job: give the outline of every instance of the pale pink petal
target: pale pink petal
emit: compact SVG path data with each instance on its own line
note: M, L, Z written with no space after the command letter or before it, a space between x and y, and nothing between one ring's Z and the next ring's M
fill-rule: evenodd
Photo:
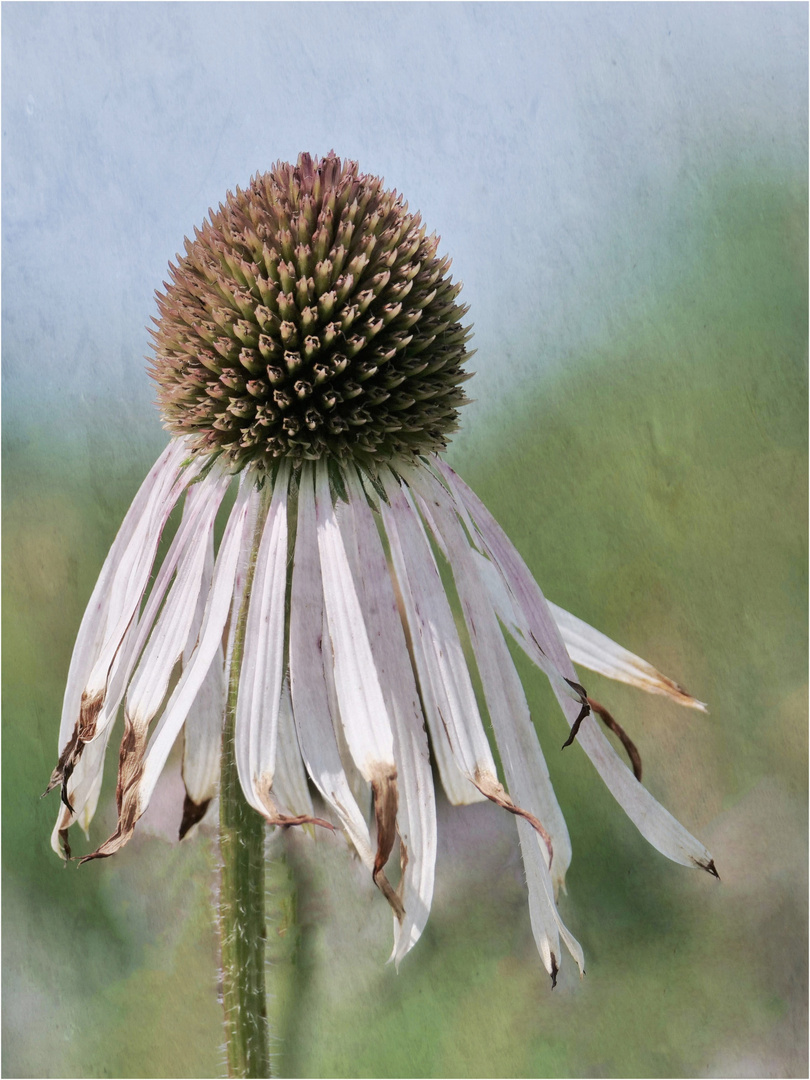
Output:
M189 486L186 492L182 520L151 588L141 616L130 627L117 652L110 670L107 692L96 725L96 735L104 731L115 719L122 699L132 676L133 670L152 631L172 579L189 546L201 528L211 533L214 519L231 479L213 467L204 478Z
M221 762L221 746L226 694L226 686L223 649L220 645L185 721L182 772L186 796L180 831L181 838L204 817L217 792ZM212 532L208 539L203 581L192 626L183 656L183 667L187 666L196 647L213 578L214 562L214 540Z
M572 853L568 830L552 786L548 770L532 721L521 683L478 570L478 564L446 489L425 469L411 469L403 476L420 498L420 505L426 504L445 545L474 652L510 795L519 807L539 820L551 840L551 851L543 845L556 892L563 884Z
M283 673L286 593L287 541L287 493L290 473L288 464L282 464L274 483L272 498L266 516L255 564L246 623L236 711L235 736L235 753L238 773L246 799L259 813L275 815L275 808L270 797L275 771L278 719Z
M442 725L447 735L453 758L462 774L477 786L481 778L496 779L494 760L484 731L458 633L430 547L417 514L397 479L387 470L381 475L388 501L381 501L380 506L409 629L427 716L436 718L433 723Z
M289 683L285 680L282 691L279 709L277 747L273 790L283 811L290 816L306 818L312 818L314 813L293 716Z
M342 825L369 871L373 872L375 858L368 827L349 787L338 752L324 669L331 659L324 656L325 649L332 651L324 627L324 600L316 528L313 470L309 465L302 470L299 494L290 619L290 677L293 712L300 748L308 773L323 796L338 816Z
M188 452L184 440L172 440L149 472L134 499L115 538L103 566L82 620L74 648L65 690L59 738L60 754L73 733L80 712L82 693L103 645L108 619L115 623L118 613L110 615L111 583L117 573L122 559L155 491L163 486L167 474L175 476Z
M104 857L114 853L128 840L137 821L146 809L163 766L219 648L223 631L230 609L244 531L251 507L258 499L258 494L251 482L243 482L227 524L214 569L214 576L197 645L144 751L140 741L135 739L132 746L124 745L130 734L125 730L119 769L119 786L121 793L118 828L115 833L88 858Z
M217 499L207 499L200 514L193 517L194 527L178 561L175 577L159 616L155 623L127 691L125 713L132 724L146 729L162 703L173 671L187 643L201 591L209 542L219 504Z
M138 801L140 816L145 810L169 752L181 728L220 646L223 632L229 612L243 537L250 513L259 499L257 491L248 483L243 483L229 518L215 563L213 579L196 648L165 708L146 751Z
M110 599L104 643L90 673L84 690L83 699L103 700L112 666L125 634L135 618L151 574L159 541L166 523L180 496L199 471L201 464L196 460L181 471L182 460L175 461L174 468L165 470L145 503L142 514L122 555L110 585ZM182 454L177 452L176 457L182 458ZM182 452L182 444L176 449Z
M364 777L373 783L382 769L388 773L395 770L391 727L356 590L333 507L326 464L320 461L316 466L316 519L325 604L331 639L335 680L345 734L354 760Z
M403 868L403 902L406 916L400 925L395 919L395 945L392 957L398 964L419 938L426 924L432 901L437 840L435 803L427 740L420 704L392 582L376 523L356 471L351 466L343 472L349 503L338 502L336 509L337 519L351 567L376 669L392 726L399 798L397 821Z

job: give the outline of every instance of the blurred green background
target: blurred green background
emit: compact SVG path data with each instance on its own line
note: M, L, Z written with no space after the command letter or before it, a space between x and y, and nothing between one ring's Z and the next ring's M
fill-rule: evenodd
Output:
M386 964L391 929L386 907L339 843L296 836L275 843L269 876L273 1002L278 1072L298 1076L642 1076L801 1075L806 1072L806 515L806 190L737 175L719 180L690 209L702 246L608 336L528 395L504 396L480 424L464 427L450 458L503 523L551 597L657 664L711 705L707 716L589 676L588 691L609 704L639 743L649 788L712 849L722 881L670 864L647 847L613 802L578 747L558 753L565 729L541 676L521 665L538 729L571 831L575 854L561 911L585 949L588 975L581 982L568 962L553 994L534 950L513 821L490 807L442 808L437 893L427 933L397 974ZM5 1076L212 1076L222 1067L212 911L216 856L212 836L174 844L182 796L175 765L134 842L112 861L62 870L46 844L57 800L38 801L52 765L63 682L76 628L99 565L150 458L146 453L121 468L50 442L45 425L30 425L25 443L10 441L5 450L3 857ZM112 774L94 827L99 838L112 821Z
M16 1077L218 1076L223 1068L213 905L217 855L212 833L175 843L183 795L175 758L133 840L114 860L64 868L48 846L58 796L39 801L54 763L63 687L77 628L102 562L133 495L164 443L143 364L153 294L181 240L228 189L303 149L351 156L404 192L451 255L475 324L472 397L448 456L505 527L550 597L658 666L711 706L707 716L587 675L588 691L614 711L641 749L647 786L713 852L722 880L666 862L630 826L577 745L560 753L566 727L542 677L516 657L575 849L561 914L586 951L587 976L581 981L567 958L554 993L535 951L513 819L491 807L439 808L440 845L434 906L424 938L394 973L389 910L340 840L295 835L270 843L270 1009L278 1074L293 1076L807 1076L807 6L798 4L3 4L3 1076ZM110 834L115 779L109 768L92 839Z

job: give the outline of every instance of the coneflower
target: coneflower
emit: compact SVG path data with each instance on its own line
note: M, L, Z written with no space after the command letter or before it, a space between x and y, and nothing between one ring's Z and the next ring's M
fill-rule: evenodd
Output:
M715 871L710 854L642 787L636 747L607 711L587 697L571 661L702 709L702 705L653 668L546 600L514 547L477 497L439 456L457 423L470 333L446 257L401 196L332 154L320 160L304 154L235 190L186 245L159 297L151 373L171 441L143 484L114 542L79 630L65 693L58 762L50 784L63 792L53 846L69 855L68 830L75 821L86 829L97 805L107 742L123 702L116 831L85 859L110 856L127 842L149 802L172 746L185 728L183 771L187 794L180 836L203 817L221 782L225 905L259 868L228 855L228 844L252 850L260 864L263 822L278 827L307 823L343 828L394 912L394 958L398 963L421 936L431 907L436 849L436 814L429 745L449 801L458 805L486 798L515 815L526 872L532 929L544 965L555 981L562 939L582 969L582 949L560 920L555 899L571 859L571 844L503 630L546 672L571 730L628 816L659 851L679 863ZM449 565L503 768L499 778L459 632L438 566ZM155 559L162 531L179 501L184 505L177 532L159 566ZM239 488L216 554L213 522L234 481ZM614 751L594 715L617 732L631 758L632 772ZM354 778L366 786L376 825L373 839ZM399 880L395 888L385 871L398 838ZM306 777L321 795L328 820L315 816ZM252 811L237 809L239 785ZM231 956L234 974L248 959Z

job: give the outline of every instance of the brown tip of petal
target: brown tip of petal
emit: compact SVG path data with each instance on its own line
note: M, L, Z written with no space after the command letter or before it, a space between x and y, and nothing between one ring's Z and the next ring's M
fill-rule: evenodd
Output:
M312 824L334 831L334 826L326 820L307 815L291 815L283 813L274 800L271 791L268 786L267 792L261 797L265 808L264 815L269 825L280 827L288 827Z
M59 836L65 859L67 862L72 858L72 854L69 839L69 828L59 829Z
M48 785L43 795L47 794L56 787L61 785L61 800L70 812L74 813L67 791L67 784L82 754L85 745L95 737L98 717L105 699L105 692L101 691L90 697L85 691L82 695L79 718L69 739L61 753L57 765L53 771Z
M114 833L94 852L81 859L80 864L98 858L105 858L114 854L128 842L141 815L141 809L139 803L139 794L147 736L141 725L136 725L125 714L125 725L119 752L119 766L116 796L118 808L118 824Z
M389 902L397 918L401 921L405 914L402 902L383 872L394 845L396 837L396 817L398 805L398 793L395 769L386 771L381 769L379 775L371 782L377 831L377 847L372 875L374 882Z
M706 871L718 880L720 880L720 876L716 868L714 860L710 859L708 863L705 863L695 860L697 866Z
M75 811L69 799L67 786L74 767L71 765L66 768L61 785L60 797L61 801L71 814L75 814Z
M400 923L404 919L405 913L404 906L400 897L387 878L384 872L380 871L374 871L372 876L374 883L384 896L388 902L394 914Z
M623 728L606 708L592 698L588 698L588 703L593 711L608 728L619 738L626 752L631 763L634 775L637 781L642 782L642 762L638 749Z
M291 816L282 814L267 817L268 823L275 826L284 827L297 826L310 824L319 826L334 832L334 826L329 822L324 819L306 815Z
M93 852L79 859L78 865L82 865L90 861L109 857L116 853L126 842L131 834L123 835L120 829L117 829L115 833L103 844Z
M487 798L514 815L524 818L538 833L546 845L549 855L549 866L553 860L553 847L551 837L540 821L535 816L516 805L500 783L490 774L477 768L474 781L476 787Z
M551 971L550 973L552 986L552 990L556 988L559 969L556 957L553 952L551 955Z
M661 692L665 694L678 704L685 707L693 708L699 711L708 712L708 708L707 704L699 700L689 693L686 689L667 677L657 672Z
M564 677L564 680L568 685L572 689L580 696L580 700L584 704L587 698L587 692L581 684L573 680ZM537 645L536 639L532 633L532 638Z
M592 710L587 698L582 704L580 712L573 724L569 736L562 745L561 749L565 749L573 743L578 733L582 723Z
M185 794L182 818L179 830L179 840L182 840L193 826L199 823L205 815L211 802L211 799L206 799L199 803L193 801L188 794Z
M125 793L122 808L119 814L118 826L113 834L95 851L80 860L80 865L91 860L110 857L128 842L132 835L140 814L137 802L137 790L131 790Z
M102 690L91 696L84 692L81 699L80 714L78 725L78 731L82 744L90 741L95 735L98 717L105 700L106 691Z

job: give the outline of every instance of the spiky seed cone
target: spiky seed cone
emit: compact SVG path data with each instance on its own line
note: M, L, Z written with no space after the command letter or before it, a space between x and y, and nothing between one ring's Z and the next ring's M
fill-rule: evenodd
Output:
M461 286L446 275L451 261L437 256L438 237L427 236L419 215L409 213L402 197L383 188L381 179L359 173L357 164L330 154L321 160L301 153L295 166L280 162L268 173L255 176L246 191L235 190L186 245L158 301L152 370L166 427L189 437L198 451L223 451L238 468L251 463L271 470L279 457L314 460L324 455L384 460L442 449L456 425L458 407L464 403L462 364L471 330L460 323L468 309L456 302Z

